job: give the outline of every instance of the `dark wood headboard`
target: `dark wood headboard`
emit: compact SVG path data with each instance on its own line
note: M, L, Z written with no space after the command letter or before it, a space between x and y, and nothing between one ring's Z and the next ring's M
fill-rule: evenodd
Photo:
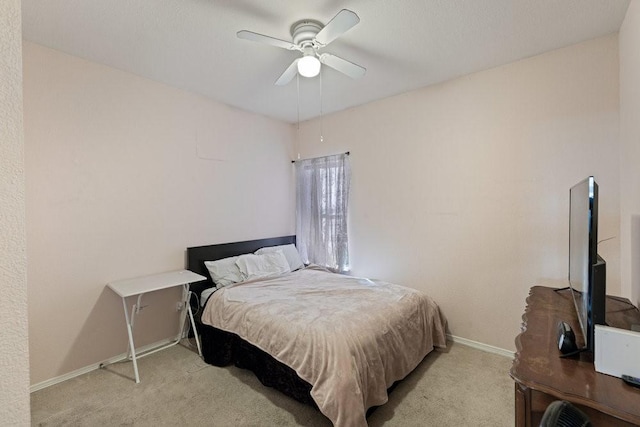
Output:
M204 289L213 286L210 275L204 264L205 261L212 261L243 254L252 253L263 247L290 244L296 244L296 239L295 235L286 236L254 240L211 245L194 247L187 248L187 262L186 269L205 276L209 280L193 284L189 289L199 295Z

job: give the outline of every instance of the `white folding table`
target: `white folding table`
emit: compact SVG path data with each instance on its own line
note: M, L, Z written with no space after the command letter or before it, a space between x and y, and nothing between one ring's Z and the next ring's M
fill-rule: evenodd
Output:
M140 382L137 364L137 359L178 344L182 337L186 318L188 314L194 333L199 355L202 356L201 347L188 297L189 293L189 284L205 280L206 277L187 270L179 270L170 272L135 278L116 281L106 284L109 288L122 298L129 342L127 358L132 360L136 383ZM169 288L181 286L183 290L182 295L182 308L186 314L180 316L180 327L177 338L169 343L146 351L140 354L136 354L133 333L135 315L139 313L143 307L141 303L143 294L150 292ZM132 306L130 315L127 306L126 297L137 296L137 301Z

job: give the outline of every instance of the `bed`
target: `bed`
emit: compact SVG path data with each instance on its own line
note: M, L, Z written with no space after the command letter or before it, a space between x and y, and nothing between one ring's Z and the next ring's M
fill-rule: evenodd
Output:
M337 426L366 426L367 410L386 403L388 389L415 369L425 356L436 347L446 347L446 322L436 303L425 294L410 288L379 281L336 274L316 266L309 266L267 277L254 277L219 288L209 296L207 302L199 307L197 327L202 343L204 361L217 366L235 365L253 371L263 384L275 388L299 401L316 407ZM187 269L206 276L210 279L191 288L196 295L201 295L214 285L205 261L225 260L243 254L250 254L261 248L295 244L295 236L187 248Z

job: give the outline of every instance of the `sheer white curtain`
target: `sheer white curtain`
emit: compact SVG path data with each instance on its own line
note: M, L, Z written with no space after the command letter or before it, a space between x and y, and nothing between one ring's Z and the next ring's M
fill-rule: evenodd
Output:
M351 170L347 153L332 156L296 161L297 195L297 217L296 240L303 262L321 265L340 272L345 272L350 270L348 248L347 215Z

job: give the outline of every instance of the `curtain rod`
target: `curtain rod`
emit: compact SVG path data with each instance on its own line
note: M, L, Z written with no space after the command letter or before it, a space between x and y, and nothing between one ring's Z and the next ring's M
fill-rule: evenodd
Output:
M309 160L324 157L328 157L326 156L319 156L319 157L304 159L297 159L300 160ZM350 155L350 153L348 150L347 152L341 153L338 154L344 154L348 156ZM292 160L291 163L294 163L298 160Z

